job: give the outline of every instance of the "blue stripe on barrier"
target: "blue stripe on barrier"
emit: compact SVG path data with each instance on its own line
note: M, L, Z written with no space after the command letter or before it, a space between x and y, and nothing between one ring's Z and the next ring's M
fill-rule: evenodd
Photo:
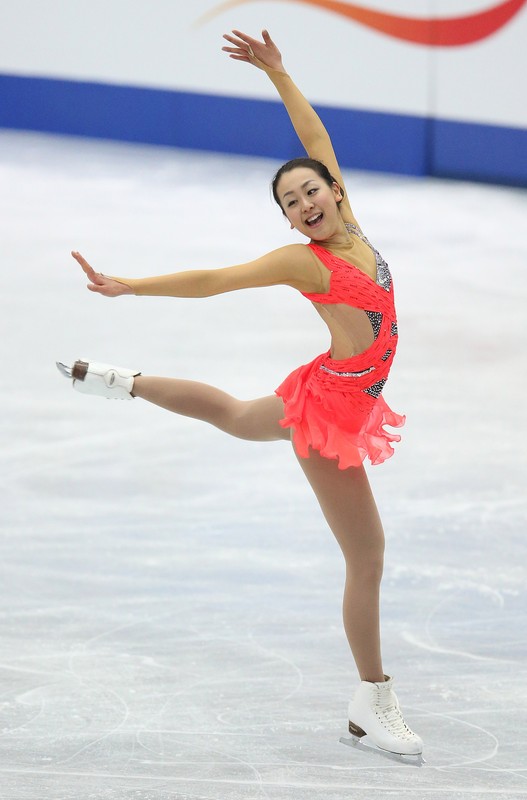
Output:
M216 151L263 156L285 160L303 154L283 106L279 102L85 82L0 75L0 127L24 129ZM319 110L330 131L343 166L420 175L426 172L423 132L426 122L421 118L342 109L324 108Z
M98 83L7 75L0 75L0 127L38 131L268 157L285 160L301 154L301 149L284 110L279 102ZM318 106L319 112L329 130L343 167L418 175L438 175L527 185L527 130L432 120L424 117Z
M436 175L461 179L503 183L513 185L527 186L527 129L442 120L432 121L432 172Z

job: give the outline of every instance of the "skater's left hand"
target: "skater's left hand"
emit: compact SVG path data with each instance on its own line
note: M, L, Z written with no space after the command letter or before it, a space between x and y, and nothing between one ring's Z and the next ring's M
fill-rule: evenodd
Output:
M95 292L107 297L116 297L121 295L134 293L131 287L124 283L122 283L95 271L79 252L73 250L71 254L81 267L89 280L87 287L90 291Z

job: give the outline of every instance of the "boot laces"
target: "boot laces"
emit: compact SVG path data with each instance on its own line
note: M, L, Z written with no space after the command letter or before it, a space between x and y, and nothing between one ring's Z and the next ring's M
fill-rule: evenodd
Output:
M393 692L380 690L376 694L375 702L374 706L376 714L384 728L390 732L395 737L399 739L412 739L415 735L407 725L399 708L397 699Z

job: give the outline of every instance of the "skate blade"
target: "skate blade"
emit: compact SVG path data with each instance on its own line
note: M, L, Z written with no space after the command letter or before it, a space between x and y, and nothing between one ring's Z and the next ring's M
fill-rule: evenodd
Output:
M375 753L390 760L410 766L420 767L427 763L421 754L411 755L399 754L384 750L372 744L363 741L357 737L352 736L350 737L340 737L339 742L350 747L370 753Z
M67 366L60 362L56 362L56 365L61 374L67 378L72 378L72 368Z

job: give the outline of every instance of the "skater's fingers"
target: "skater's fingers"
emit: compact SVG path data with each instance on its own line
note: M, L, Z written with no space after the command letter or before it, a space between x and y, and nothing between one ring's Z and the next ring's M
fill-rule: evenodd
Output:
M250 63L250 59L248 55L245 51L237 51L231 50L233 51L228 54L231 59L243 61ZM226 52L228 52L228 48L221 48Z
M87 274L94 271L90 264L86 260L80 253L76 251L72 251L71 254L72 256Z
M229 36L228 34L224 34L223 38L239 47L243 47L248 48L250 53L252 49L263 51L270 48L277 49L276 45L272 39L267 29L263 29L261 33L262 37L262 40L254 38L243 32L233 28L232 33L235 36Z
M88 283L87 288L94 293L98 293L106 297L113 297L118 295L119 293L115 288L115 287L108 282L102 284Z
M73 258L77 261L82 268L86 271L86 269L92 269L90 265L78 251L71 251L71 254Z
M82 255L76 251L72 251L71 255L74 256L73 257L87 274L90 273L94 275L98 274Z
M72 251L72 256L79 264L89 279L92 283L100 285L104 285L105 279L101 273L97 273L86 260L81 254L76 251Z
M233 35L225 34L223 36L224 39L239 48L247 49L247 46L250 46L251 37L248 36L238 31L233 31L234 37ZM252 38L252 42L254 43L257 41Z
M261 47L261 43L257 40L239 31L235 30L231 32L236 35L234 36L224 34L223 38L235 46L235 49L225 47L221 48L226 52L235 53L238 55L244 56L246 60L250 61L250 58L254 58L255 54L253 48Z
M251 63L250 54L246 48L236 48L222 47L222 51L228 53L230 58L237 60L242 60L246 62Z
M230 54L243 55L246 57L248 56L248 53L246 49L230 47L222 47L222 51Z
M89 281L87 288L91 291L100 294L106 297L116 297L125 294L133 294L132 288L128 285L121 281L117 281L100 273L95 271L91 266L77 250L70 253L83 269Z
M261 42L257 39L237 29L233 29L232 32L233 36L226 35L223 37L236 44L240 41L246 45L246 46L253 47L261 45Z
M262 30L262 40L256 39L241 31L235 29L229 34L224 34L222 38L235 47L224 47L221 49L229 54L230 58L237 60L248 62L257 67L264 70L273 69L283 71L283 67L281 55L276 45L271 38L267 30Z

